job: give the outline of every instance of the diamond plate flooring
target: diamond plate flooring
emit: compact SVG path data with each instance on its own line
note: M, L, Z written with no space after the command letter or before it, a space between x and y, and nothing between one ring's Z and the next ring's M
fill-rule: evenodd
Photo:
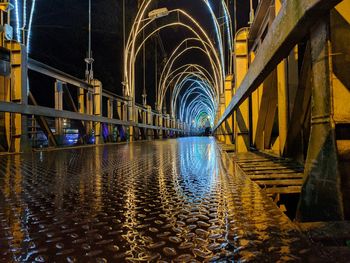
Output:
M0 156L0 261L9 262L236 262L320 261L320 257L289 220L250 179L235 172L233 164L226 154L220 152L213 138L183 138L174 140L146 142L6 156Z

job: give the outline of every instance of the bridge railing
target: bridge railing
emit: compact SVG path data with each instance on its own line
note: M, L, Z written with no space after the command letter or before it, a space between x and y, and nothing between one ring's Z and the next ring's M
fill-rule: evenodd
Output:
M1 77L3 89L0 95L0 118L4 123L0 129L0 151L21 151L29 145L35 146L39 144L32 142L43 141L46 136L49 146L56 146L79 143L97 143L131 140L161 138L172 134L178 136L183 134L182 125L170 125L168 119L163 114L155 115L151 108L138 105L130 106L128 99L103 90L100 82L95 80L90 84L66 73L27 57L24 47L16 43L7 47L11 57L11 72ZM28 70L30 75L34 73L50 80L54 85L51 90L43 87L39 88L40 92L47 94L54 92L54 102L37 93L39 87L31 85L45 85L41 83L31 81L28 77ZM44 102L40 106L37 99ZM159 121L164 119L168 121Z

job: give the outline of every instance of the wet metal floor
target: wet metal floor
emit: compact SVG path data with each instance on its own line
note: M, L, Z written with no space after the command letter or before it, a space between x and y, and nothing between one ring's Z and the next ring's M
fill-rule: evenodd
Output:
M258 186L247 178L234 173L233 165L226 155L220 153L214 139L206 138L186 138L176 140L160 141L67 150L0 157L0 261L7 262L158 262L201 262L205 261L222 262L244 261L265 262L312 260L314 252L290 222L260 190Z

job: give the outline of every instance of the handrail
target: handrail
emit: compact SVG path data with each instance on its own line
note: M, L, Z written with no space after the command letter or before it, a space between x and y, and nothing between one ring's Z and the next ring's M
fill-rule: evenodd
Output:
M30 58L28 58L28 69L56 79L69 84L73 85L77 87L83 88L87 90L92 90L93 86L88 83L85 81L68 74L45 64Z
M236 93L232 98L229 104L221 118L212 131L216 131L222 124L261 84L266 78L289 53L294 46L309 33L310 28L322 17L322 15L339 3L342 0L305 0L303 1L285 1L280 12L274 21L270 29L260 47L264 52L258 52L246 75L241 84L237 89Z
M129 126L144 128L165 130L182 132L182 130L180 129L161 127L150 125L138 123L137 122L127 121L99 116L85 114L63 110L58 110L46 107L40 106L29 105L13 103L14 102L8 102L0 101L0 112L6 112L23 114L28 115L42 116L46 117L57 118L62 118L74 120L98 122L102 123L118 125Z
M124 101L124 102L128 100L125 97L115 94L112 92L107 90L103 90L102 95L103 96L109 98L115 99L120 101Z
M93 86L85 81L68 74L62 71L30 58L28 58L27 68L31 70L55 79L77 87L82 88L88 91L93 92ZM81 118L81 120L90 120L99 118L82 114L74 113L75 112L58 111L48 108L38 106L24 105L7 104L4 102L0 102L0 112L4 110L7 106L11 108L9 111L16 112L24 114L29 114L29 113L41 116L62 117L69 118L68 114L72 119L76 119ZM105 90L102 92L102 96L124 102L128 102L128 99L114 93ZM168 120L172 119L165 114L159 113L154 110L150 110L152 115L160 116ZM130 124L129 122L125 122L118 120L112 119L114 120L108 120L112 122L112 123L125 125L126 124ZM147 108L140 104L135 103L135 107L143 111L147 111ZM108 122L106 118L101 117L98 119ZM46 115L42 112L47 111ZM158 127L161 129L165 129L166 128Z

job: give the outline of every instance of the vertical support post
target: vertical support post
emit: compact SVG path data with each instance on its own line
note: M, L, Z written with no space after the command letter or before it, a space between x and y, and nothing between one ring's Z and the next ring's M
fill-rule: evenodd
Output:
M96 116L102 116L102 83L99 81L95 79L92 82L94 90L93 93L93 114ZM101 144L103 143L102 132L102 123L98 122L96 122L95 124L94 122L95 140L95 144Z
M56 79L55 86L55 109L58 110L63 110L63 84L61 81L57 80ZM61 138L62 140L63 134L63 119L61 118L56 118L55 121L55 128L56 132L55 133L57 141L62 143L63 141L59 139Z
M147 109L144 109L143 107L142 112L142 122L143 124L147 124Z
M117 101L117 110L118 118L121 120L123 120L122 109L122 103L119 101Z
M167 114L165 116L165 128L170 128L170 116L171 115ZM165 130L165 132L166 136L164 137L168 137L170 136L170 132L169 130Z
M163 124L163 117L161 112L157 115L158 123L157 121L157 125L160 129L159 130L159 139L162 139L163 137L163 128L162 130Z
M84 114L85 114L85 92L83 88L79 88L78 91L78 109L79 113Z
M134 120L134 113L135 113L134 109L133 98L129 97L128 99L127 108L127 119L129 122L133 122ZM128 127L129 133L129 141L132 142L134 138L133 139L134 133L134 128L132 125Z
M0 76L0 79L3 83L3 89L0 89L0 99L7 102L11 102L11 77L12 77L10 68L11 66L11 57L9 54L8 63L9 68L6 76ZM10 151L11 137L11 131L10 133L11 125L11 114L6 112L0 114L1 118L3 115L4 119L4 128L3 132L4 132L5 141L3 146L4 150L9 151Z
M126 121L128 120L128 101L125 101L121 103L121 107L122 111L121 120ZM129 140L128 135L129 137L129 127L127 126L123 126L124 132L124 138L127 142Z
M78 112L82 114L85 114L85 90L83 88L79 88L77 92L78 106ZM83 122L85 127L85 133L88 137L89 132L88 134L87 122ZM86 143L87 138L82 138L82 141ZM84 135L79 135L82 136Z
M120 101L117 101L117 112L119 120L124 120L124 103ZM124 131L125 131L125 127L120 127L118 130L118 134L119 136L118 141L121 141L122 139L121 135L123 130Z
M257 133L258 127L259 115L262 97L263 91L263 86L262 84L259 88L252 93L252 107L251 105L252 112L251 114L252 118L251 122L252 122L252 142L255 146L257 142Z
M91 91L88 91L86 94L86 114L91 115L93 115L93 95ZM86 124L86 132L88 136L88 143L91 143L92 136L94 135L93 124L91 121L87 121Z
M122 119L123 121L127 121L128 119L128 103L126 100L122 105Z
M278 113L279 133L279 137L278 146L279 155L283 155L286 144L289 122L289 113L290 109L289 96L290 91L295 93L298 87L298 70L297 59L294 58L294 55L297 54L297 47L295 47L289 56L288 60L284 59L277 67L277 80L278 102ZM280 10L282 5L281 0L275 0L275 16L277 16Z
M278 101L278 113L279 135L279 154L282 155L283 153L284 148L287 136L288 128L288 95L287 72L287 62L288 61L284 60L277 66L277 79Z
M225 84L225 94L224 92L225 98L225 108L227 108L232 98L232 91L233 79L233 75L229 75L226 77ZM233 144L233 119L231 115L224 123L223 125L225 125L225 131L226 133L224 137L225 137L225 143L228 144Z
M146 124L149 125L153 125L152 109L151 106L148 105L146 106L147 110L147 120ZM146 134L147 132L147 139L150 140L152 139L153 133L152 129L147 129Z
M225 92L221 94L220 95L219 100L219 104L220 118L222 117L225 111ZM225 126L225 122L223 122L219 129L219 134L218 138L220 142L225 142L226 131Z
M234 128L235 140L235 144L236 152L247 152L249 148L250 144L249 123L249 101L248 99L242 103L235 113L235 124ZM234 45L235 51L235 87L239 87L245 76L248 70L248 30L244 28L237 32Z
M332 79L332 72L331 51L329 37L329 28L327 16L325 19L321 19L319 23L312 28L311 33L312 77L313 75L312 92L311 131L309 145L304 174L304 182L298 207L297 218L300 221L326 221L330 220L334 221L343 219L343 212L342 199L340 185L340 174L338 166L338 161L335 134L335 124L333 119L332 98L332 90L333 86Z
M28 86L27 57L26 48L18 43L10 42L9 44L9 48L11 52L11 86L10 88L11 92L10 99L12 102L19 103L24 105L28 105ZM12 152L18 152L29 151L30 147L28 141L27 118L25 115L19 114L7 114L8 120L8 124L10 124L7 129L11 143L10 150Z
M215 117L215 119L214 123L218 123L218 122L220 119L221 115L220 108L220 104L219 104L217 109ZM214 132L215 137L220 141L220 139L221 127L217 127L219 128ZM220 103L220 97L219 99L219 103Z
M251 138L252 142L251 143L256 146L257 144L257 138L258 124L260 116L259 113L262 100L263 88L263 84L259 86L259 88L254 91L251 96ZM249 54L249 64L250 64L254 61L255 57L255 53L256 52L252 51Z
M107 107L107 116L109 119L113 119L114 117L114 100L111 98L109 98L107 104L108 102ZM109 140L108 138L109 142L112 138L113 133L113 129L114 125L112 124L108 124L108 132Z

